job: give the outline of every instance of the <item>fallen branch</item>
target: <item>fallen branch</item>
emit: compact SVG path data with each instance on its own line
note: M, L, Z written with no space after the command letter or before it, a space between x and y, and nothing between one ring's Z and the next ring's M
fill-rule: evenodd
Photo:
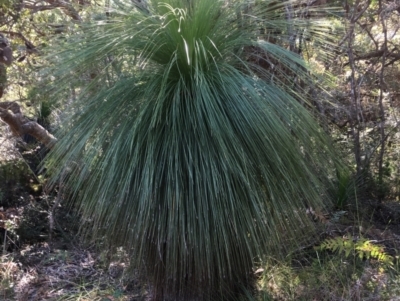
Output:
M25 117L22 113L20 105L15 102L0 102L0 119L4 122L10 127L11 131L15 136L20 137L26 134L28 134L32 136L40 142L44 144L49 149L53 147L57 140L56 138L43 127L40 124Z

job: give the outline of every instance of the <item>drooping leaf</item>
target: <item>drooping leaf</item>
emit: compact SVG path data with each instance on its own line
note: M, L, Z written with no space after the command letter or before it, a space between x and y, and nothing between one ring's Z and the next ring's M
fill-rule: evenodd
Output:
M310 76L305 63L294 53L281 46L259 38L257 34L260 24L272 35L286 32L287 24L282 13L283 6L275 5L261 18L255 18L249 13L238 14L244 9L234 3L211 0L194 1L182 0L154 1L149 6L149 12L134 10L124 13L115 12L113 18L82 29L82 36L72 38L71 46L59 54L61 61L58 76L63 77L57 90L66 91L75 80L86 81L77 99L68 104L69 117L57 133L60 140L47 159L46 166L52 175L54 185L61 178L75 199L75 203L86 221L83 231L91 237L104 239L114 246L124 246L130 254L134 266L142 267L152 281L157 298L187 299L190 295L207 299L214 292L226 292L238 283L249 281L253 260L269 252L280 250L292 239L301 239L309 233L309 220L305 213L308 207L323 208L327 202L324 189L325 177L317 172L324 171L333 159L328 139L301 102L308 103L300 88L288 84L291 73L300 76L305 83L310 82ZM262 68L248 58L257 56L280 64L280 76L272 78L270 68Z

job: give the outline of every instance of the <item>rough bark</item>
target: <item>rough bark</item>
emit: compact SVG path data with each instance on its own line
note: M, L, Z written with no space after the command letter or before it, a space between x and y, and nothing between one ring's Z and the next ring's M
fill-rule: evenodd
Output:
M1 120L5 122L10 128L14 136L22 136L28 134L32 136L40 142L44 144L48 148L52 148L57 140L55 137L39 124L35 121L30 120L23 115L20 105L15 102L0 102L0 116Z

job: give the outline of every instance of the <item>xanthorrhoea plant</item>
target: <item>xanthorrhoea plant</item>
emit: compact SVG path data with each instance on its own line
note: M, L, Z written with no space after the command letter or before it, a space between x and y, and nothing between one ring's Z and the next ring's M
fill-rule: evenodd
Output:
M191 297L206 299L216 293L224 294L238 284L250 279L254 259L285 243L285 239L301 236L307 228L306 208L323 206L323 176L315 174L317 170L322 171L329 158L325 137L313 118L294 96L302 92L286 89L283 80L268 80L269 71L246 59L252 51L261 52L307 82L307 68L298 56L277 45L258 39L260 25L267 33L286 32L285 14L276 14L277 5L263 11L263 19L240 12L241 7L230 1L153 0L146 11L132 11L125 14L114 12L111 18L85 29L81 37L72 36L73 44L57 56L62 61L59 69L67 81L88 79L88 85L80 91L78 99L72 102L71 115L58 132L59 141L47 159L47 167L54 177L61 176L75 197L82 216L91 221L84 228L91 236L104 238L113 246L124 246L130 254L133 266L142 266L154 287L154 297L187 300ZM68 86L65 80L60 87Z

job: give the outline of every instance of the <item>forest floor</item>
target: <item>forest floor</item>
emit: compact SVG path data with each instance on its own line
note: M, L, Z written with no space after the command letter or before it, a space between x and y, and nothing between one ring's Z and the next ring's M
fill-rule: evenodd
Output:
M94 301L98 300L107 301L147 300L148 293L147 284L130 274L129 279L125 273L130 262L122 252L116 252L112 254L79 239L77 225L71 212L65 208L63 202L56 203L57 194L46 194L41 186L41 179L37 174L40 150L30 147L25 148L16 147L20 142L10 139L4 134L0 139L0 301L44 301L67 300ZM53 226L50 226L49 216L53 216Z
M40 186L38 177L33 170L28 154L16 150L15 155L2 158L0 166L0 276L0 301L49 301L66 300L89 301L138 301L151 300L150 285L133 272L128 273L129 260L121 249L116 252L107 252L105 247L81 241L79 237L76 219L71 210L67 209L62 201L57 203L57 194L46 194ZM258 293L240 300L308 300L357 301L400 300L399 252L400 248L400 203L396 201L377 204L370 201L363 204L363 211L350 208L326 214L312 213L318 229L316 240L285 262L269 258L255 269ZM316 247L325 241L337 238L342 245L336 248L316 251ZM353 245L346 249L344 241L353 241ZM364 248L356 242L364 242ZM383 262L381 258L390 258ZM49 220L54 220L51 227ZM7 145L8 152L11 145Z

